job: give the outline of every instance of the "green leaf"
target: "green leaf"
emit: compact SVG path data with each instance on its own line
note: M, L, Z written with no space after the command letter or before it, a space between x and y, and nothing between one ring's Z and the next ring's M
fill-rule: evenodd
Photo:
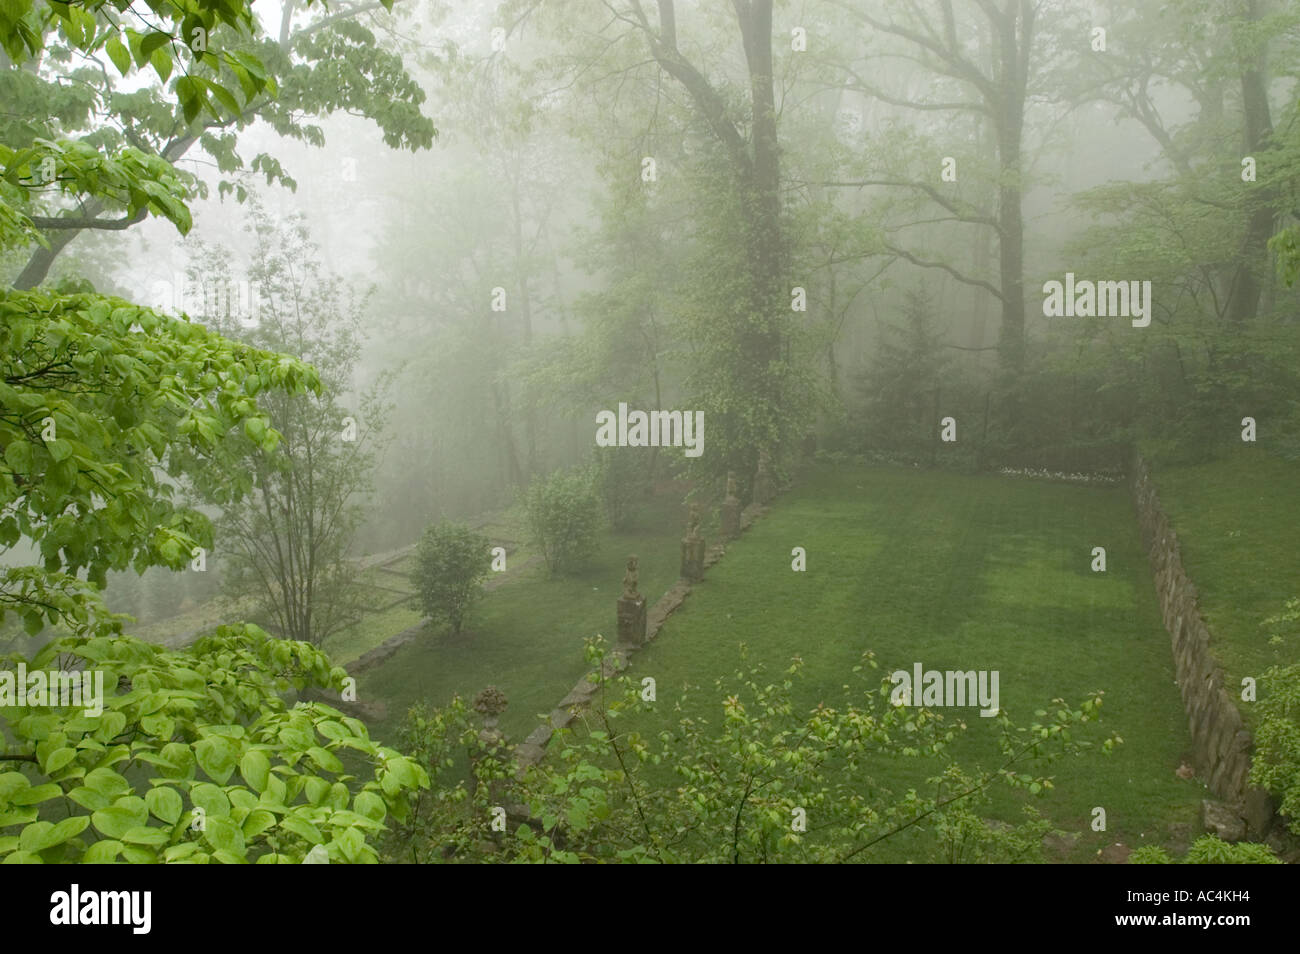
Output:
M173 59L169 50L161 48L153 51L149 59L152 66L162 82L166 83L171 74L173 67Z
M105 45L105 49L110 59L121 75L126 76L131 70L131 60L130 53L117 34L113 34L108 39Z
M354 828L348 828L334 838L344 856L348 861L356 863L362 859L365 843L364 838L360 831Z
M170 833L162 829L145 826L137 826L127 831L120 840L127 843L138 845L160 846L166 844L170 838Z
M187 858L199 850L199 845L194 842L185 842L178 844L169 846L164 852L164 860L167 862L177 862Z
M308 749L306 754L320 769L337 774L343 772L343 766L340 760L327 750L318 746L313 746Z
M25 440L20 439L12 441L5 447L4 454L6 463L15 472L25 474L31 471L33 445Z
M137 798L139 809L132 805L121 804L125 799L116 804L92 814L91 821L99 832L109 838L120 839L129 831L145 823L147 819L147 808L143 800Z
M251 748L244 755L240 761L240 773L249 786L256 792L260 793L266 790L270 768L269 758L262 752Z
M58 784L48 783L15 792L9 799L10 803L17 806L28 806L47 801L62 794L62 790Z
M279 827L298 835L313 844L323 844L324 839L319 830L315 825L294 814L288 814L280 821Z
M24 825L34 821L38 818L39 813L36 808L17 808L6 811L0 811L0 829L15 825Z
M176 85L176 91L186 122L193 122L206 104L206 94L205 89L198 78L186 75L179 78Z
M95 842L87 849L82 858L82 863L91 864L103 864L115 862L124 847L120 841L113 839L109 839Z
M90 788L84 786L73 789L69 792L67 797L77 804L93 812L107 807L110 803L109 797L100 792Z
M140 719L140 725L149 734L161 740L166 740L171 738L175 731L175 719L165 715L156 713L144 716Z
M245 839L251 839L255 837L276 824L276 818L271 812L264 809L253 809L244 821L241 827Z
M109 768L96 768L87 774L83 780L83 785L110 798L130 791L131 787L124 777Z
M54 751L45 762L43 769L47 775L52 775L62 769L75 759L77 754L76 750L70 747L64 747Z
M243 110L237 98L225 87L217 83L209 82L208 87L212 93L221 104L227 108L233 117L237 117L241 115Z
M150 59L155 51L164 48L173 38L170 34L162 32L150 32L141 38L137 60L137 65L143 67Z
M227 851L243 856L245 845L243 833L239 827L228 818L209 818L204 833L204 840L215 849Z
M50 441L45 442L45 448L55 462L61 462L67 459L71 455L72 451L71 445L68 441L61 439L55 439Z
M238 744L222 736L209 736L198 741L194 746L194 752L200 768L214 781L224 785L233 773L238 755Z
M55 825L45 821L35 822L24 829L20 837L20 845L23 850L37 853L64 842L76 836L88 826L89 819L84 816L75 816L64 819Z
M180 796L176 791L169 787L162 785L153 788L146 793L145 800L150 812L156 817L169 824L175 824L179 819L183 811L183 802Z
M369 791L362 791L355 796L354 803L354 808L357 813L377 821L383 821L387 812L384 801L376 793Z

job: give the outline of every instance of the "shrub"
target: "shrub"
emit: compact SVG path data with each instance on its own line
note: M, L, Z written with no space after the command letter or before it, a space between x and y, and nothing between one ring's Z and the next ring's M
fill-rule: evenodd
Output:
M488 572L490 540L467 527L444 522L426 529L418 546L416 557L415 583L423 611L431 618L448 622L454 635L459 636L465 618L471 606L482 595L482 581Z
M1153 845L1143 846L1134 851L1128 859L1128 864L1169 864L1174 863L1197 864L1278 864L1282 863L1266 845L1254 843L1228 843L1212 835L1204 835L1195 841L1181 860L1172 859L1164 849Z
M596 449L591 461L590 472L591 485L602 506L610 526L617 530L627 529L636 502L644 497L650 485L651 466L654 462L653 455L639 452L646 449L613 447Z
M548 476L536 478L526 491L524 503L532 541L540 547L546 563L552 573L566 572L591 556L595 548L600 521L600 504L587 475L583 473L557 471Z
M1252 762L1251 783L1269 791L1279 799L1279 811L1287 820L1291 831L1300 834L1300 664L1284 667L1273 666L1262 675L1260 682L1262 691L1257 705L1258 725L1255 734L1255 754Z
M880 325L873 361L856 378L865 447L871 450L906 451L917 454L933 453L940 418L947 412L940 404L938 396L948 380L949 362L943 348L943 333L936 327L928 294L924 291L912 291L907 294L900 322Z
M58 668L109 677L96 689L103 712L93 717L80 708L47 706L33 700L7 708L0 722L0 752L8 758L0 767L0 863L296 863L323 850L331 863L377 862L377 834L386 825L406 822L430 779L421 765L370 738L364 724L323 703L287 702L287 690L342 689L348 675L308 642L276 640L254 625L224 626L180 652L118 634L57 637L32 657L0 658L5 669L24 664L32 671ZM119 678L133 689L119 691Z

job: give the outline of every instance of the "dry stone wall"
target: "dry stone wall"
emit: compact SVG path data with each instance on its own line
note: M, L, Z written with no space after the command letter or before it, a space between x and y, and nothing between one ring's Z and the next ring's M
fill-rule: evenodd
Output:
M1197 588L1184 570L1179 540L1160 503L1148 463L1138 455L1132 469L1132 490L1143 543L1150 560L1163 620L1170 637L1176 673L1192 739L1194 767L1216 797L1236 809L1244 817L1248 838L1262 839L1273 824L1274 809L1268 794L1248 785L1253 742L1222 668L1213 654L1211 633L1199 609Z

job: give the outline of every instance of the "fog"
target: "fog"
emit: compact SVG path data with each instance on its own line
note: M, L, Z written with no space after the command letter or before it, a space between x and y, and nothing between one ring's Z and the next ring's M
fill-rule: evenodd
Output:
M800 720L878 664L895 717L913 706L963 706L975 740L952 755L988 769L995 714L1024 717L1060 695L1070 730L1094 690L1119 700L1106 740L1133 735L1122 770L1151 786L1109 838L1089 815L1113 790L1070 769L1056 782L1067 802L1022 855L998 830L964 857L944 824L918 824L917 859L1071 861L1140 839L1184 855L1201 832L1260 845L1287 830L1295 784L1215 747L1217 725L1269 726L1236 687L1246 677L1283 693L1295 674L1293 512L1300 443L1300 104L1300 18L1289 4L1032 0L569 1L288 3L251 7L243 23L142 14L166 43L149 54L97 7L102 39L81 41L47 19L40 49L7 43L3 263L13 323L6 361L6 475L0 650L34 660L57 640L127 633L185 659L251 624L263 638L306 644L344 671L276 699L337 707L435 776L409 827L372 837L378 860L669 860L859 860L860 843L905 815L837 817L837 835L781 834L820 783L746 766L747 778L780 778L753 840L726 846L700 835L602 834L593 819L641 813L635 787L545 807L472 769L487 757L430 737L428 725L461 726L498 758L554 772L560 745L597 745L607 703L581 689L621 675L647 741L669 725L678 690L692 684L721 732L748 725L765 752L789 738L744 711L786 712L759 687L806 665L789 710ZM132 319L113 343L45 328L59 300L86 309L100 299L212 331L212 345ZM517 825L569 811L549 848L486 848L452 824L455 789ZM39 340L123 375L69 398L62 379L26 402ZM29 567L125 616L109 626L41 603ZM1215 656L1184 656L1183 584L1197 584ZM1229 838L1215 816L1181 830L1203 798L1235 806L1243 837ZM1230 715L1185 688L1211 669L1228 689ZM36 504L35 487L69 452L81 469ZM1113 640L1144 646L1135 663L1075 655ZM709 761L684 727L662 757ZM664 833L694 811L662 794ZM997 800L971 817L1011 819L1015 809ZM720 689L751 662L769 675ZM722 781L707 816L737 800ZM1282 809L1251 815L1251 790ZM824 784L867 791L853 773Z

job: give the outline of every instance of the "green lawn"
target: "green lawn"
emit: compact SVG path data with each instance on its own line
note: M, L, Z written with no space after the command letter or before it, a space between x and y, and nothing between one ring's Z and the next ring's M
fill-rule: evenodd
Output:
M884 673L920 662L928 669L999 670L1001 703L1020 724L1055 696L1076 701L1090 689L1105 689L1104 724L1125 740L1113 755L1094 754L1055 766L1056 791L1036 804L1063 830L1083 832L1074 858L1089 859L1105 844L1120 841L1132 847L1168 840L1170 824L1191 822L1204 787L1173 774L1189 744L1169 650L1126 490L904 469L820 467L735 545L667 624L656 641L634 660L632 676L654 675L665 720L682 684L711 686L715 678L738 668L738 644L746 643L751 659L775 671L797 653L805 663L799 702L810 707L822 699L837 704L863 651L873 650ZM966 754L990 764L995 754L990 723L970 712L978 738ZM895 788L919 782L915 761L881 766L877 779ZM691 715L717 720L721 701L707 692L695 695ZM1009 790L996 800L993 814L1011 821L1019 814ZM1096 835L1086 824L1095 805L1106 808L1110 830ZM900 841L872 860L904 860L912 846ZM1107 548L1108 572L1090 572L1092 547ZM807 572L790 570L793 546L807 549Z
M340 631L331 637L325 648L334 664L345 666L389 638L419 623L423 618L423 613L412 604L395 606L383 612L368 613L358 622Z
M649 501L627 532L603 534L597 554L582 573L553 579L540 563L518 571L519 577L489 592L474 610L460 639L454 640L438 627L358 679L359 698L383 699L388 713L385 721L372 727L377 734L395 740L396 729L409 706L419 701L436 706L447 704L456 693L470 699L490 683L500 687L510 702L500 726L513 738L519 741L534 729L587 671L583 651L584 639L600 632L612 641L616 634L616 604L628 554L639 555L640 589L652 603L677 579L680 559L679 543L686 523L680 497L672 494Z
M1279 613L1286 599L1300 597L1300 514L1300 465L1269 457L1247 444L1241 452L1226 459L1200 465L1156 470L1153 475L1164 507L1179 535L1186 572L1198 587L1202 611L1212 632L1214 654L1227 672L1230 685L1239 685L1243 676L1256 676L1273 663L1290 664L1300 659L1300 649L1293 637L1288 646L1269 646L1269 634L1260 622Z

